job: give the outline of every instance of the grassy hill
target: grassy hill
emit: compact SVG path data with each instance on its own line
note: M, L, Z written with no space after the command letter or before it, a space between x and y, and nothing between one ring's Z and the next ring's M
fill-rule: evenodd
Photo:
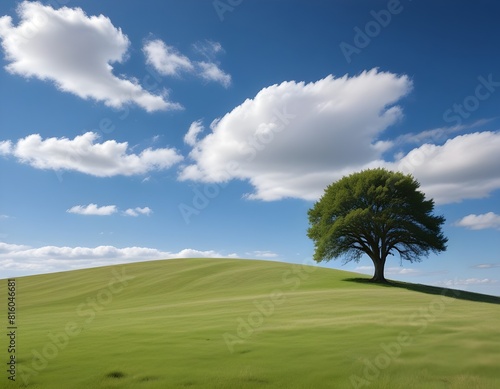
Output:
M358 274L328 269L263 261L218 259L181 259L149 262L17 278L17 324L16 341L17 373L16 382L9 382L5 367L1 376L1 388L232 388L482 388L500 388L500 298L404 283L389 287L363 282ZM8 359L7 338L3 336L0 356L3 367ZM0 289L5 297L7 280L0 280Z

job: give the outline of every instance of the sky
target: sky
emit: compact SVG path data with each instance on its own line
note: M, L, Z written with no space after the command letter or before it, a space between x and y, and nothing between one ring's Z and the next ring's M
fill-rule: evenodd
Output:
M53 0L40 2L4 0L0 4L0 279L114 264L169 258L210 257L247 258L312 264L314 245L307 237L307 212L321 196L325 187L345 175L368 168L381 167L414 175L426 196L435 200L435 213L447 218L442 230L449 239L447 252L430 256L417 263L402 263L396 255L387 259L386 278L500 295L500 116L500 48L498 44L500 4L493 0L424 2L405 0L376 1L262 0L105 1ZM366 256L358 262L344 264L341 258L318 264L325 267L372 274L374 266Z

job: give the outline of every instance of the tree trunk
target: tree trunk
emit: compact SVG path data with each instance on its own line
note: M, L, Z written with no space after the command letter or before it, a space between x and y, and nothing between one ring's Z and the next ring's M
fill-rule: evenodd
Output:
M385 258L383 259L372 259L373 263L374 263L375 271L374 275L371 280L371 281L381 283L387 283L387 281L384 276Z

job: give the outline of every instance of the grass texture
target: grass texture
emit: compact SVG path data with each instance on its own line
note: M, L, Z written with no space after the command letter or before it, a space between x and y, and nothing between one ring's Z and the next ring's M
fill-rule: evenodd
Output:
M237 259L181 259L146 262L16 278L16 382L9 381L5 367L0 377L2 388L65 388L78 389L137 388L141 389L166 388L370 388L487 389L500 388L500 298L466 292L398 282L388 285L373 284L354 273L316 267L275 262ZM8 368L7 337L4 336L0 362ZM7 280L0 280L0 295L7 296Z

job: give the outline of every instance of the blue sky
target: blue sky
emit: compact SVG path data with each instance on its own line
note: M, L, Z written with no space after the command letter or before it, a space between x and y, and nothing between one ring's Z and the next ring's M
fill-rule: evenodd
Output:
M365 1L194 0L141 2L56 0L41 2L3 1L0 5L1 70L0 75L0 278L151 259L183 257L232 257L265 259L296 263L311 263L313 244L307 237L307 212L327 185L348 173L379 166L412 174L422 183L422 190L436 201L436 213L446 216L444 231L449 240L448 251L411 265L391 256L385 270L388 278L457 288L500 295L500 260L497 242L500 235L500 139L498 111L500 104L500 26L496 21L500 6L494 1L459 2ZM372 274L372 263L367 258L343 266L340 259L320 265Z

